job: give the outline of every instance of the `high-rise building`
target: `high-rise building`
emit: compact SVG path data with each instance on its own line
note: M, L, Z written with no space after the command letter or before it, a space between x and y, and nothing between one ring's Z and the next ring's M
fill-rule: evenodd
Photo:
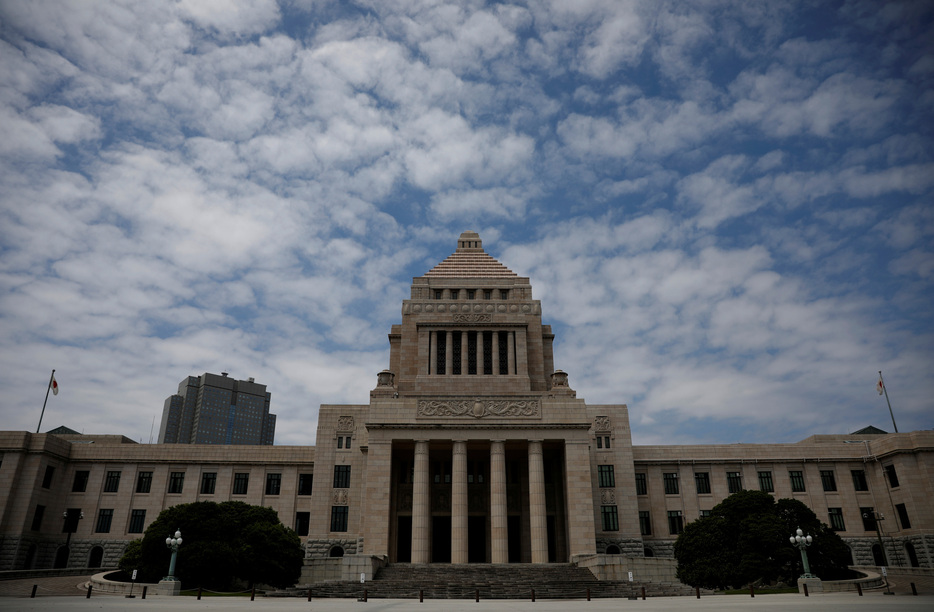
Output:
M159 436L159 443L258 445L273 445L276 415L269 413L270 397L265 385L259 384L252 378L244 381L231 379L226 372L219 375L206 373L201 376L189 376L179 384L178 393L168 397L165 401Z

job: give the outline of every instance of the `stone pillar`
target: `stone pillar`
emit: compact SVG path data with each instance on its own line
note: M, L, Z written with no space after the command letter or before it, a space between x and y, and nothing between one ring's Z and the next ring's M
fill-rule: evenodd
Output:
M461 375L467 375L469 371L468 354L468 331L461 331L461 352Z
M377 440L370 438L367 454L367 467L365 485L365 505L367 516L389 517L391 511L390 494L391 486L392 444L390 440ZM389 555L389 520L371 520L360 523L367 554L378 555ZM330 501L324 499L319 495L312 498L312 521L319 520L319 524L327 531L330 515ZM315 515L324 515L316 520Z
M430 343L428 373L430 375L437 373L437 345L438 331L432 331L430 337Z
M532 563L548 563L548 550L544 474L542 440L530 440L528 444L530 532Z
M476 332L477 342L477 375L483 375L485 363L484 358L484 333L481 329Z
M430 562L430 505L429 482L429 448L428 441L418 440L415 447L414 468L412 530L412 563L426 564Z
M492 333L492 346L491 350L492 362L492 371L493 375L500 375L499 354L499 331L494 330Z
M491 518L491 557L492 563L508 563L507 505L506 490L505 440L491 440L490 496L491 504L490 514Z
M507 348L508 370L508 374L512 375L516 374L515 357L515 337L514 332L510 331L507 335Z
M440 333L446 334L446 341L445 345L446 349L445 362L445 371L438 374L449 375L453 373L452 366L452 357L453 343L452 341L453 335L451 331L445 331Z
M453 444L452 469L452 498L451 502L452 522L452 535L451 562L455 564L468 563L468 498L467 475L466 441L462 440L455 440Z
M566 497L567 503L569 555L571 563L581 555L596 554L594 515L592 485L590 466L589 439L583 440L565 440Z

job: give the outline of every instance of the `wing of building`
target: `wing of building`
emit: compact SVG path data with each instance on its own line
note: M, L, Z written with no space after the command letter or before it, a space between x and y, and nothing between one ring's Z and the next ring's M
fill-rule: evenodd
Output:
M138 537L163 508L185 502L238 500L270 507L306 541L306 581L356 577L386 563L612 563L613 557L667 557L684 524L703 515L732 492L752 488L803 501L846 540L856 565L882 564L880 538L890 565L934 567L934 460L934 431L815 436L794 444L632 447L627 406L586 404L569 385L569 375L555 368L552 330L543 323L540 301L534 299L531 284L486 253L476 232L461 234L455 252L413 282L409 299L402 303L401 322L390 329L390 366L378 374L367 405L321 405L315 447L139 444L118 436L0 432L0 569L114 566L127 542Z

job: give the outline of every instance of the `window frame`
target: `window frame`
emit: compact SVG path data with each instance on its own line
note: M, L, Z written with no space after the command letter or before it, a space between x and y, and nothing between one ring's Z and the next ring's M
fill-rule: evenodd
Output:
M89 480L90 470L76 470L74 475L72 488L72 492L86 492Z
M110 533L112 525L113 515L114 509L99 509L97 521L95 527L95 533Z
M153 471L138 471L137 475L137 479L135 492L141 494L147 494L151 492L151 488L153 476Z
M645 472L641 473L637 472L635 475L635 489L637 495L647 495L647 476Z
M619 531L619 527L618 510L616 505L601 505L601 521L602 531L606 532L615 531Z
M334 471L333 488L338 489L350 488L351 466L349 465L334 465Z
M650 511L646 510L640 510L639 514L640 534L644 536L652 535L651 519L651 515Z
M302 496L308 496L312 495L313 487L313 473L299 473L297 491L297 495Z
M128 525L127 533L144 533L146 512L146 509L131 509L130 519Z
M855 491L860 492L869 491L869 485L865 470L851 470L851 474L853 481Z
M883 469L890 489L899 488L900 484L897 474L896 468L894 464L889 464L883 467Z
M729 494L734 494L743 491L742 475L742 471L727 471L726 476Z
M266 476L265 495L272 496L277 496L281 494L282 474L280 473L267 473Z
M615 476L614 465L610 465L598 465L598 486L601 488L615 488Z
M834 531L846 531L842 507L828 507L828 516L830 528Z
M802 493L806 492L806 484L803 470L789 470L789 476L792 493Z
M833 492L837 491L837 487L835 478L835 474L833 470L820 470L820 474L822 486L824 492Z
M349 506L343 505L345 506L331 506L331 515L330 532L341 533L348 531Z
M669 535L680 535L683 531L684 527L683 520L683 513L679 510L669 510L667 511L669 527Z
M183 491L185 476L185 472L183 471L170 472L167 490L167 494L181 494Z
M216 491L217 477L217 472L202 472L201 483L199 489L199 494L204 495L214 495Z
M695 484L697 494L702 495L711 494L711 487L710 483L709 472L694 472Z
M108 470L105 476L105 480L103 490L104 493L115 493L119 492L119 488L121 476L121 470Z
M239 473L234 473L234 476L232 490L232 495L247 495L249 490L250 472L241 472Z
M664 491L665 495L680 495L680 489L678 481L678 472L665 472L663 475Z
M771 470L757 471L760 491L771 493L774 492L774 484Z

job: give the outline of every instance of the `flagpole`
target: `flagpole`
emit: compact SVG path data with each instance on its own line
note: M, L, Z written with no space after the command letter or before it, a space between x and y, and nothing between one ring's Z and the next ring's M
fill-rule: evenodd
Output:
M45 411L49 393L52 387L52 382L54 379L54 375L55 371L53 368L48 385L46 394L45 399L36 432L38 434L41 427L41 423L44 415L44 411Z
M887 389L884 383L881 370L880 372L879 370L880 382L882 382L882 387L888 406L895 431L895 433L898 433L897 425L896 425L890 401L887 393Z

